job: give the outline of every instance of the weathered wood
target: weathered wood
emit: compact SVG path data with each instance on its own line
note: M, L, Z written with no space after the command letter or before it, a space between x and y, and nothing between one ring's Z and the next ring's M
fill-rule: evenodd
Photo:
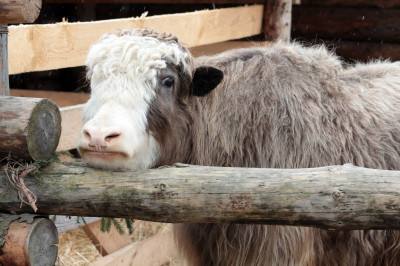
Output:
M308 169L268 169L212 167L179 165L171 167L134 172L107 171L89 168L79 163L52 164L41 172L39 181L33 178L25 178L25 184L37 197L38 213L47 214L90 216L127 217L136 219L163 222L213 222L256 223L311 226L333 229L352 229L385 228L400 229L400 171L385 171L355 167L347 165ZM26 203L21 206L16 192L10 191L0 198L0 212L33 212ZM0 193L6 192L6 182L3 177Z
M41 8L42 4L42 0L0 0L0 23L10 24L21 23L33 23L39 15Z
M74 105L83 104L87 102L90 97L89 93L68 92L56 91L34 90L16 89L10 89L10 96L21 97L46 98L56 103L58 107L68 107Z
M256 35L261 33L263 13L263 5L248 6L218 9L167 15L88 22L72 23L62 23L43 25L9 26L9 70L10 74L78 66L83 65L89 48L95 42L105 33L117 33L120 29L131 28L152 28L160 32L168 32L176 34L182 42L189 46L203 45Z
M132 243L131 238L129 234L120 234L117 229L113 226L111 227L109 232L102 232L100 228L101 221L99 220L81 227L87 235L91 240L103 257L114 252ZM119 265L118 263L114 265Z
M59 143L57 147L57 151L76 149L79 138L79 133L82 127L82 112L83 104L79 104L81 105L77 105L66 107L60 108L61 115L62 121L61 125L62 129Z
M397 0L350 0L352 1L346 0L301 0L301 4L306 5L313 5L334 6L364 6L386 8L396 8L400 7L400 2Z
M338 55L350 61L362 61L366 62L375 59L388 59L392 61L400 61L400 44L395 43L365 42L346 41L326 40L319 39L315 40L300 38L301 41L306 44L324 44L331 49Z
M9 82L8 61L8 28L6 24L0 24L0 96L8 96L10 95L9 86ZM1 11L1 7L0 5L0 9Z
M21 265L42 266L53 266L57 258L58 247L56 245L58 242L58 235L57 230L53 222L47 218L43 218L28 216L28 221L25 214L22 220L16 215L8 215L0 215L1 227L2 229L6 227L7 233L4 237L5 242L0 248L0 265L13 265L17 266Z
M292 0L270 0L266 2L264 16L264 35L266 41L273 41L282 40L286 42L290 41L291 24L292 12Z
M29 98L5 96L0 98L0 155L3 158L9 154L13 157L18 159L22 158L30 160L50 159L57 147L61 132L61 116L58 107L50 100L38 98Z
M112 266L116 265L120 266L143 265L164 265L176 256L176 249L173 238L170 232L161 233L144 240L137 242L131 244L115 252L89 264L89 266Z
M400 42L400 9L382 9L360 8L344 8L324 7L306 6L300 5L298 6L293 6L292 33L293 37L323 38L330 39L355 40L357 41L362 40L371 41Z

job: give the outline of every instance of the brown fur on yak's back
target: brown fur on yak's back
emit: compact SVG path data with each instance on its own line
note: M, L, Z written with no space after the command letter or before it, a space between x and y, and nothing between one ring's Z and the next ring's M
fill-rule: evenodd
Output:
M271 47L238 50L215 56L196 59L195 64L215 66L225 72L224 81L208 96L194 100L189 105L200 119L195 120L192 164L244 167L297 168L315 167L348 163L371 168L400 170L400 64L383 62L344 67L338 58L328 53L325 48L304 48L298 45L277 44ZM179 246L190 262L199 265L395 265L400 264L400 231L367 230L363 231L331 231L302 227L251 225L225 224L184 224L174 226Z

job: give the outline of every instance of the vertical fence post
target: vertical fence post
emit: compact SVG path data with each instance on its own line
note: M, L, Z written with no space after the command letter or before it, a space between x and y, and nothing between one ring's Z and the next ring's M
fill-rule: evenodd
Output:
M1 59L0 68L1 73L0 82L0 96L8 96L10 95L9 82L8 61L8 25L6 24L0 24L0 55Z
M266 41L274 41L281 40L285 42L290 42L290 37L292 12L292 0L267 0L265 5L264 20L264 36Z

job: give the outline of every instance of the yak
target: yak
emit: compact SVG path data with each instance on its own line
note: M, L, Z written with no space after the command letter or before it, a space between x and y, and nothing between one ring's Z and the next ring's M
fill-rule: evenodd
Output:
M107 169L146 169L180 162L191 164L213 166L278 168L306 168L350 163L362 167L400 171L400 64L384 61L366 63L346 64L323 46L307 47L295 43L287 44L280 42L269 45L228 51L217 55L194 58L188 49L173 35L146 29L133 29L103 36L89 51L86 63L92 94L83 111L83 125L78 146L79 153L90 165ZM308 227L252 224L175 224L174 230L177 246L188 265L395 265L400 263L400 232L393 230L365 230L331 231Z

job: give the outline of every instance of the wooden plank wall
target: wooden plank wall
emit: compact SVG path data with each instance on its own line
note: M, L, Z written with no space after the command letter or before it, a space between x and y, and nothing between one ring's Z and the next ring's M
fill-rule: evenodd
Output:
M382 1L372 0L358 0L354 1L340 0L302 0L301 5L293 6L292 31L292 37L298 41L313 43L324 43L331 47L335 47L337 54L350 60L365 61L378 58L396 60L400 60L400 2L393 0L386 0Z

